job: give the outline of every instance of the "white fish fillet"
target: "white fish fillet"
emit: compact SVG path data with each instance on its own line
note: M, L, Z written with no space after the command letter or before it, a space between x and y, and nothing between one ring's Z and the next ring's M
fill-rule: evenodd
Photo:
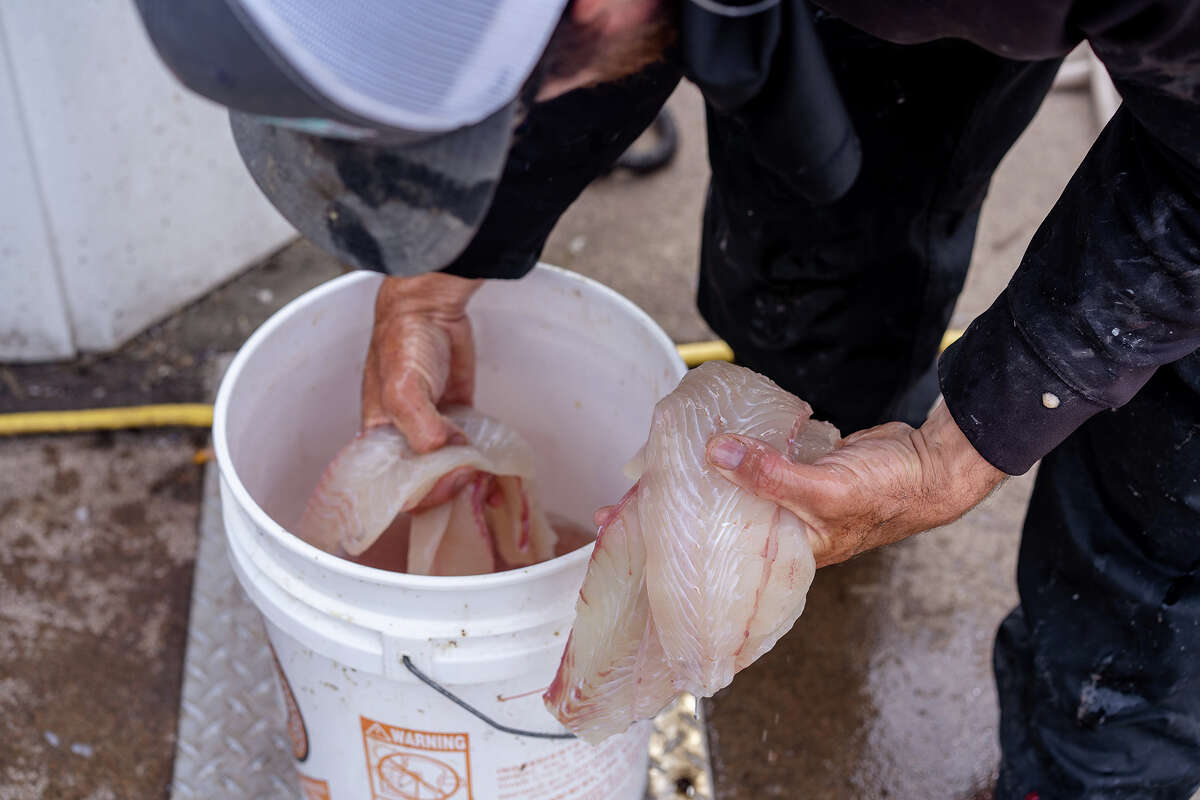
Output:
M418 570L411 560L412 547L410 542L410 559L407 572L443 576L485 574L496 570L495 548L489 528L483 514L483 506L486 494L489 490L489 480L485 477L480 477L461 490L453 500L443 506L450 506L450 513L445 523L445 533L436 536L440 543L433 560L427 569ZM421 515L414 515L414 524Z
M480 475L450 502L412 516L407 571L419 574L468 574L535 563L553 556L555 535L530 491L535 466L530 448L515 430L470 408L452 406L445 415L462 430L469 444L448 446L423 456L413 452L402 434L390 427L376 427L358 435L330 463L310 498L296 529L301 538L328 552L359 555L373 544L398 515L415 507L444 475L463 466L479 471Z
M797 461L811 462L835 447L840 437L834 426L811 420L811 407L759 374L730 364L713 362L691 371L673 393L657 404L648 440L630 467L639 481L619 512L626 532L635 529L630 517L635 515L645 548L628 547L629 534L612 538L613 546L627 547L629 556L606 554L610 540L601 532L577 607L577 620L554 685L545 697L548 707L566 725L588 741L598 741L645 717L650 706L665 704L679 690L707 696L729 684L734 674L768 651L800 615L816 568L803 523L790 512L737 488L706 463L705 444L716 433L733 432L761 439ZM656 700L633 703L621 692L628 678L609 665L627 663L635 653L651 652L658 646L669 675L665 683L659 666L647 667ZM637 607L644 593L650 626L635 643L628 609ZM643 556L645 565L622 565Z
M577 604L577 616L559 671L545 695L546 704L560 721L588 741L597 742L626 730L633 721L653 716L677 694L649 609L645 585L645 549L635 503L636 485L622 500L609 522L601 526Z

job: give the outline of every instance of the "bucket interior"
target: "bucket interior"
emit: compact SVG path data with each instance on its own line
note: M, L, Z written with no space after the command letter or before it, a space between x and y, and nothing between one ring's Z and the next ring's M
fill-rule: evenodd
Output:
M645 439L654 403L675 387L684 369L670 340L646 315L618 295L593 282L560 270L540 266L521 281L490 281L474 296L468 310L474 327L477 361L476 407L519 429L536 453L537 489L546 508L589 527L593 509L617 501L630 484L620 470ZM232 468L254 501L284 529L292 528L327 462L357 432L360 410L360 384L380 275L356 272L319 287L282 310L249 341L227 379L224 429Z

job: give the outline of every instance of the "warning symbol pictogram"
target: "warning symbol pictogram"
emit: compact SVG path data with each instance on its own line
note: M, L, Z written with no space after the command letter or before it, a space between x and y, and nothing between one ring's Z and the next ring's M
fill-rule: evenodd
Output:
M395 753L382 759L377 768L382 785L389 791L414 800L441 800L453 796L460 784L460 778L451 766L426 756L404 753Z
M469 736L465 733L419 731L385 724L360 716L367 764L374 800L472 800L470 781Z

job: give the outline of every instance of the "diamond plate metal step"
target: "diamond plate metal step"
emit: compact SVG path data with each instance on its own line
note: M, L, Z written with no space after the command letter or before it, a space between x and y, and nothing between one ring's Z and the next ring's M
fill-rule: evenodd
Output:
M172 796L178 800L219 796L271 800L300 797L281 712L275 694L272 660L261 618L238 583L231 566L222 525L216 466L211 462L206 470L178 730Z
M274 686L272 658L260 616L238 584L229 560L221 518L216 465L210 462L206 471L171 796L176 800L222 797L255 800L297 800L301 795ZM693 697L684 695L655 718L650 744L650 764L647 800L712 799L713 787L708 745L700 707Z

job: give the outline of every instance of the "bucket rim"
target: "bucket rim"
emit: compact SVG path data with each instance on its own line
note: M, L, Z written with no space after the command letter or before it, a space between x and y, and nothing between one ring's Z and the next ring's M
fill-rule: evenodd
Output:
M466 576L430 576L384 570L359 564L326 552L308 543L279 524L258 504L243 483L234 466L227 439L227 422L231 397L248 361L260 345L298 313L328 296L361 282L380 282L385 275L365 270L356 270L327 281L293 299L273 314L251 334L238 350L222 378L214 405L213 444L219 473L240 506L256 525L277 543L295 555L348 578L385 585L430 591L459 591L465 588L482 589L502 587L574 568L579 562L591 559L594 542L563 555L533 565L500 572ZM598 281L559 267L539 262L529 274L542 274L575 283L603 296L641 323L648 333L675 356L679 378L687 371L671 339L650 315L626 297Z

